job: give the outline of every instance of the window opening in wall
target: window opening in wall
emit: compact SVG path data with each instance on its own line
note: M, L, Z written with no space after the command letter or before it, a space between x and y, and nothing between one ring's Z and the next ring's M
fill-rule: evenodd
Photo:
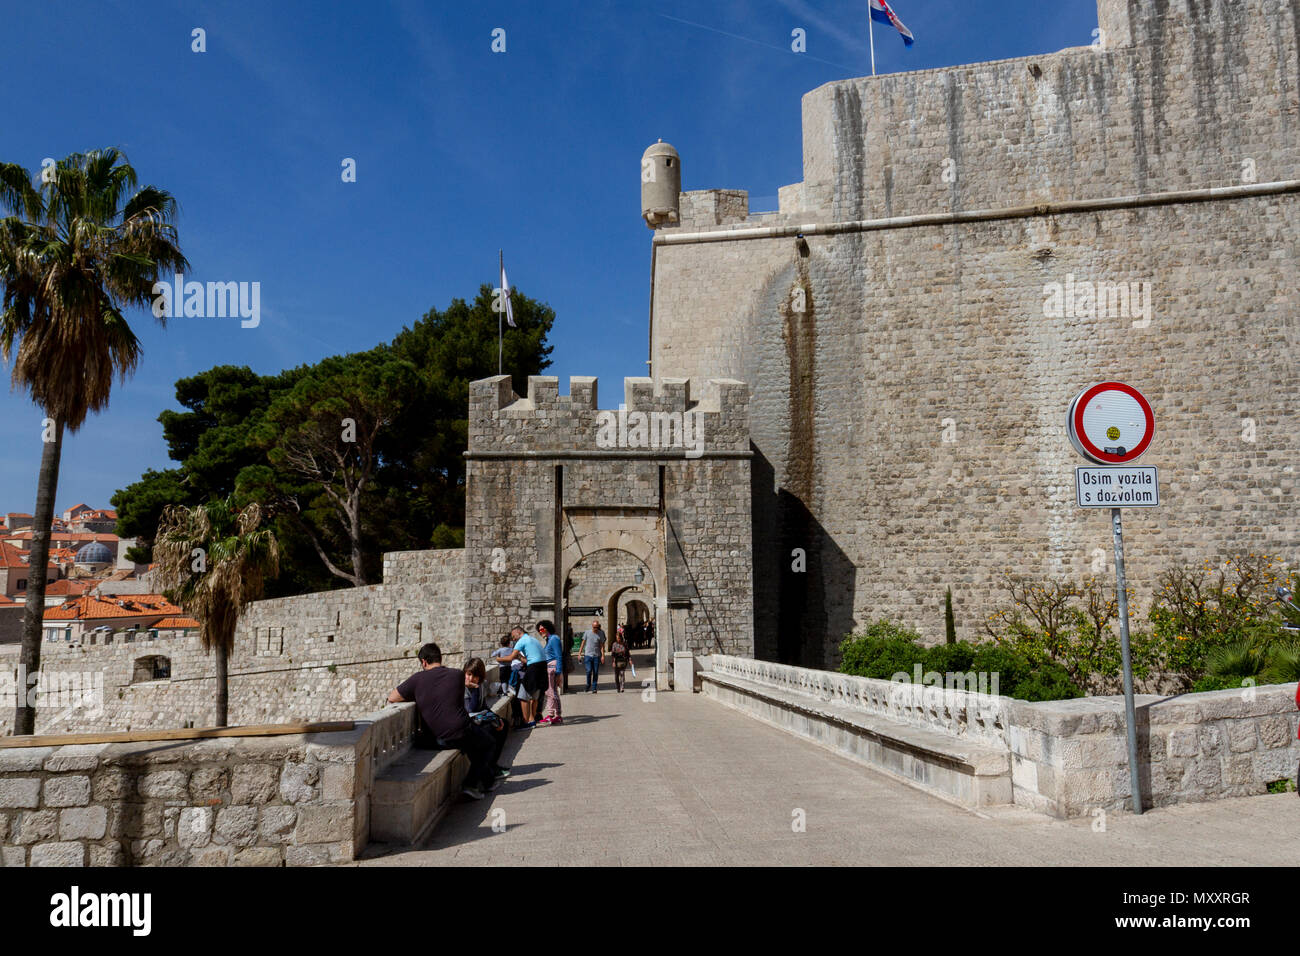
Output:
M399 609L396 614L395 636L394 645L400 644L401 620L401 610Z
M145 657L137 658L134 663L133 672L131 683L170 679L170 660L166 657L159 655L151 655Z
M329 634L326 638L326 643L333 643L335 639L334 634Z

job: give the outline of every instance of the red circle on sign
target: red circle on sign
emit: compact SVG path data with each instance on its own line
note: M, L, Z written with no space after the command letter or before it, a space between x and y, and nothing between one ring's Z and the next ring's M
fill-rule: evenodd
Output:
M1115 382L1105 382L1093 386L1080 395L1074 406L1072 424L1076 438L1089 455L1099 462L1117 464L1127 463L1141 456L1149 446L1154 436L1154 417L1151 405L1139 391L1125 383ZM1122 456L1108 453L1096 447L1088 438L1083 428L1082 421L1084 411L1088 403L1098 394L1105 391L1120 391L1130 396L1138 403L1145 417L1146 430L1143 438L1136 448L1127 451Z

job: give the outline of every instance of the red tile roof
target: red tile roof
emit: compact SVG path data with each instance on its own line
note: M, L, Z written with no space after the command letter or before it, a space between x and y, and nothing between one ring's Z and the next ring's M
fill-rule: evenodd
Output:
M0 568L28 568L27 554L5 541L0 541ZM47 567L57 573L57 566L52 562L48 562Z
M47 609L43 615L45 620L79 620L132 617L144 617L157 615L174 616L182 614L182 609L158 594L126 595L110 600L87 594L72 599L57 607Z
M92 586L92 582L67 579L61 579L46 585L46 596L58 596L62 595L79 596L88 592Z
M117 535L106 532L97 533L87 532L73 532L53 530L50 537L55 540L82 541L80 542L99 541L106 543L116 542L120 540ZM29 529L23 529L7 536L10 540L17 539L29 542L35 533Z
M158 629L173 629L198 628L199 624L196 619L180 616L166 617L152 626Z

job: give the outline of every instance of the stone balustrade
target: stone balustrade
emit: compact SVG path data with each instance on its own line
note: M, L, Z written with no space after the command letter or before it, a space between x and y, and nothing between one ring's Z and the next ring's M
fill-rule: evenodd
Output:
M716 654L711 657L712 670L750 681L852 706L866 713L883 716L904 723L940 731L958 738L968 738L1004 748L1008 747L1008 709L1014 703L1009 698L952 688L882 680Z

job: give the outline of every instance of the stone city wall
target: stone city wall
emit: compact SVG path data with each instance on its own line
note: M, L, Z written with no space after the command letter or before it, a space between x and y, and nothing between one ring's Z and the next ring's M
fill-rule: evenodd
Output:
M390 690L419 668L414 657L423 643L438 642L446 662L457 667L463 660L464 556L462 550L391 553L384 557L385 583L255 602L239 620L235 648L229 660L229 723L233 725L342 718L382 706ZM42 669L56 698L49 707L38 702L37 733L59 733L211 726L215 721L215 662L195 637L90 645L42 644ZM7 733L12 720L12 680L17 668L17 647L0 647L0 678L9 680L0 694L0 733ZM157 680L142 680L138 665L149 656L168 660L170 677Z
M1160 569L1252 551L1292 558L1300 524L1296 487L1300 323L1294 279L1300 268L1300 193L1285 190L1223 199L931 224L900 222L817 236L810 227L857 221L1300 180L1300 11L1294 3L1191 4L1182 0L1100 0L1101 45L997 62L834 82L803 98L803 182L783 191L781 216L746 219L733 191L684 194L682 224L655 231L651 366L656 379L725 376L751 382L755 623L758 656L833 668L845 633L885 616L941 640L945 587L952 586L959 638L977 639L1002 570L1075 579L1091 574L1100 548L1104 580L1112 580L1108 515L1076 508L1064 413L1075 394L1094 382L1117 378L1140 388L1156 407L1156 439L1141 464L1161 467L1161 508L1126 513L1129 577L1140 613ZM1097 305L1063 291L1102 281L1127 284ZM791 233L765 238L727 238L741 228L785 226Z
M497 637L517 621L557 615L569 572L598 551L621 549L644 563L654 581L661 641L670 647L752 654L751 622L752 602L748 552L750 491L747 386L727 379L705 383L703 401L693 401L686 382L625 379L626 428L615 409L600 410L595 378L571 377L569 395L560 395L556 377L530 376L528 398L515 396L508 375L472 382L466 506L466 615L478 629L465 640L473 654L491 650ZM633 436L640 415L692 416L691 442L682 431L679 443L652 446Z
M227 737L188 741L153 741L22 748L0 748L0 858L5 866L288 866L347 862L357 857L368 837L367 796L371 783L370 724L360 721L353 731L268 737Z

